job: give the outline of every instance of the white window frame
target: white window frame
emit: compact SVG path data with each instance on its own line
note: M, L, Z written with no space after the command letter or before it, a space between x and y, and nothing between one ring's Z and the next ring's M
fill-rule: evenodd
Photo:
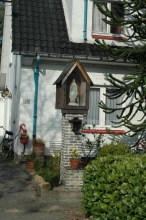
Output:
M103 112L103 109L99 108L99 123L98 125L88 124L84 127L86 128L95 129L103 128L102 129L110 128L109 129L113 128L113 126L109 124L110 125L106 125L106 113ZM100 96L100 100L98 101L102 100L105 104L106 102L106 96L103 94L106 94L106 91L107 87L93 87L90 89L99 89L100 91L99 90ZM121 127L115 129L119 130L124 129L124 126ZM86 121L85 119L84 123ZM90 106L89 107L90 109ZM113 120L114 122L114 119Z
M98 20L98 24L96 25L100 25L100 22L103 22L106 27L106 31L102 30L104 31L98 30L94 30L97 28L95 27L94 29L95 19L96 21L95 14L95 10L97 10L99 9L95 9L96 5L96 3L107 3L107 7L108 7L110 11L111 7L111 4L114 3L120 3L123 1L119 0L118 1L116 0L98 0L94 2L93 3L93 11L92 26L92 34L95 35L110 36L119 37L124 36L125 31L125 27L122 27L122 33L118 34L114 33L111 33L110 30L111 29L110 25L105 23L105 22L102 21L102 17L101 20ZM101 15L103 14L99 11L98 11L100 16ZM108 20L110 20L109 16L107 19Z

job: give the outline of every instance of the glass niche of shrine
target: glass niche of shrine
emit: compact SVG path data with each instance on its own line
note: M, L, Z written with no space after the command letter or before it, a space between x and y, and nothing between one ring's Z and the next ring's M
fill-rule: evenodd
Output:
M74 78L73 78L71 82L69 83L67 83L66 88L66 92L67 90L66 95L67 93L66 98L66 105L73 106L85 106L86 104L86 84L85 82L81 82L78 80Z

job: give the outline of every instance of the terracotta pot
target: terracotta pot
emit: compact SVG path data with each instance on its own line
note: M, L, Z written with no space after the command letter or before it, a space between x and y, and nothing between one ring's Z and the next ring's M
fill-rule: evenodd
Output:
M56 169L60 169L60 164L56 164Z
M23 144L29 143L28 142L28 138L20 138L20 142Z
M34 167L34 162L32 161L28 161L27 164L27 168L29 169L33 169Z
M43 156L44 154L44 149L45 145L43 144L36 144L38 145L33 145L34 152L36 153L36 156Z
M80 160L78 159L70 159L71 168L74 169L78 169L80 162Z

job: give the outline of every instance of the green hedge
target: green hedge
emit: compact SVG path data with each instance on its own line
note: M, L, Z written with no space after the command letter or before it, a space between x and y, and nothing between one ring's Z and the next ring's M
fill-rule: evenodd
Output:
M98 155L98 157L106 156L111 155L124 155L130 153L131 153L131 148L126 143L119 141L116 142L114 141L108 144L104 144L100 149Z
M95 160L85 168L83 179L83 189L82 187L83 195L82 203L86 215L91 217L91 219L100 220L146 220L146 154L141 156L137 155L115 156L100 157Z

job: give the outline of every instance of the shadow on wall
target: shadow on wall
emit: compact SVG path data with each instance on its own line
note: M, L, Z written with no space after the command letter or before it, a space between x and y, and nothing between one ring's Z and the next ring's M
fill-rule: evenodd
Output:
M133 146L137 141L137 137L136 136L134 137L127 137L124 135L108 135L109 142L114 141L112 140L124 142L125 143L129 145L129 146Z
M59 73L54 76L51 75L41 76L39 80L39 89L38 98L37 119L37 132L36 134L38 138L43 138L46 143L47 149L49 146L50 141L61 141L61 135L62 117L61 110L56 110L55 107L56 88L53 84L55 80L59 75L61 73ZM21 93L22 95L20 101L20 123L22 123L26 124L27 129L31 139L31 137L33 128L33 118L34 102L33 104L34 96L34 81L32 76L28 76L28 78L21 77L23 78L21 86ZM24 99L29 99L29 103L24 104L23 100L26 100ZM26 88L26 84L28 85Z

